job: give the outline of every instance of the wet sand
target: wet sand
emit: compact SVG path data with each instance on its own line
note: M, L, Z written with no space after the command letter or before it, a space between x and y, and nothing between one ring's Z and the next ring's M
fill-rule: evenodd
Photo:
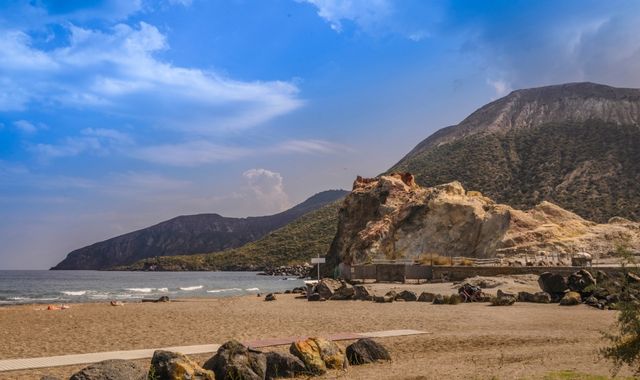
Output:
M0 359L173 346L220 343L230 339L249 340L295 336L400 329L415 329L430 332L426 335L380 339L391 351L393 362L354 367L345 372L333 371L321 378L370 379L440 379L444 378L485 379L542 378L551 371L570 370L608 376L611 364L599 358L597 351L604 343L601 331L611 331L617 312L599 310L582 305L572 307L519 303L511 307L492 307L486 304L437 305L415 302L380 304L364 301L343 301L309 302L283 294L273 303L254 296L213 299L201 299L167 303L131 303L121 307L111 307L108 303L72 305L71 309L60 311L37 310L43 306L31 305L0 308ZM83 366L0 373L2 379L37 379L45 373L67 378ZM376 285L372 286L378 294L394 287L398 289L453 291L453 284L403 285ZM536 291L531 284L515 282L503 285L502 289L513 290L513 286ZM205 354L193 357L202 362L212 355ZM498 288L487 290L494 293Z

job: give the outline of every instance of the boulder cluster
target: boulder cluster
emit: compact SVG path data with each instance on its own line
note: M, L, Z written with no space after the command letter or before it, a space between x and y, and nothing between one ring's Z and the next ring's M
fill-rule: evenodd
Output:
M345 349L335 342L320 337L312 337L291 343L289 353L277 352L264 352L250 348L235 340L226 342L218 349L217 353L201 366L181 353L159 350L155 352L148 368L135 362L124 360L108 360L93 364L72 375L69 380L227 380L267 380L300 376L310 377L324 374L330 369L346 370L349 365L358 365L391 359L386 348L374 340L363 338L351 344ZM42 379L53 380L57 379L46 375Z
M306 263L298 265L282 266L267 268L258 274L260 275L277 276L288 276L292 277L305 278L309 277L313 268L311 264Z

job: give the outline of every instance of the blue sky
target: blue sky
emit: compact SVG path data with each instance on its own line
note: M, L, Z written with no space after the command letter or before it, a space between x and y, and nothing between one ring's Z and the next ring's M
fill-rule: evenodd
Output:
M457 123L476 108L515 89L574 81L590 81L625 87L640 87L640 4L636 1L488 1L332 0L214 1L196 0L32 1L6 0L0 3L0 264L0 268L46 268L58 262L70 250L182 214L215 212L228 216L264 215L281 211L319 191L334 188L349 188L356 175L375 176L396 162L418 142L441 127Z

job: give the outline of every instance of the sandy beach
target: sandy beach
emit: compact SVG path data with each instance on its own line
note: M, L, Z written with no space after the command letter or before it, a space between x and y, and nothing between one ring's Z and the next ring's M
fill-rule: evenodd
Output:
M414 329L428 331L425 335L380 339L390 352L394 360L389 363L352 367L347 372L333 371L320 378L371 379L440 379L444 378L487 379L543 378L553 371L570 370L590 374L609 375L610 363L599 358L597 351L604 343L601 332L612 330L617 312L599 310L586 306L562 307L555 304L540 304L518 303L511 307L492 307L486 304L436 305L417 302L403 302L380 304L364 301L342 301L308 302L283 293L276 302L264 302L262 298L251 296L210 299L197 299L166 303L130 303L122 307L112 307L107 303L77 304L65 311L43 311L41 305L26 305L0 308L0 359L34 357L80 353L187 345L222 343L230 339L249 340L307 335L322 335L345 332L362 332L395 329ZM44 374L68 377L83 366L0 373L1 379L37 379ZM453 293L453 284L434 284L412 285L394 284L380 285L371 285L377 294L392 288ZM531 282L510 280L500 288L510 290L536 290ZM207 354L193 357L201 362L212 356ZM288 347L275 347L284 351Z

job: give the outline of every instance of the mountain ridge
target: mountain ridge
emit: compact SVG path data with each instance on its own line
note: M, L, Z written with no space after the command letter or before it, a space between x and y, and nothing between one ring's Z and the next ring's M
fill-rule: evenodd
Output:
M150 226L80 248L69 253L66 258L50 269L55 270L84 269L107 269L111 267L130 264L148 257L188 254L216 251L239 247L245 244L259 239L270 232L287 224L307 213L317 209L342 197L348 192L344 190L328 190L316 194L299 204L287 210L273 215L241 218L228 218L215 213L207 214L181 215Z

